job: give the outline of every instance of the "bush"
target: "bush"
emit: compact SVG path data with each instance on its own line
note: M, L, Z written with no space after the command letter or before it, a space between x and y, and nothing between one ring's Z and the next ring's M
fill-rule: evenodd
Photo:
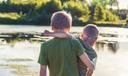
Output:
M50 15L57 11L58 11L62 10L62 6L60 1L58 0L52 0L48 2L43 6L43 10Z
M56 0L52 0L50 1L44 2L41 7L36 10L35 12L37 12L36 15L37 15L35 19L34 17L34 19L37 24L41 24L48 25L50 24L50 20L51 16L54 12L62 10L62 6L60 1Z
M35 9L35 4L8 4L4 2L0 4L0 12L15 12L20 13L20 12L24 13L28 13L30 11L28 10Z
M115 15L111 12L110 11L106 11L106 20L104 21L110 21L115 22L119 20L119 17Z
M112 13L110 10L103 8L101 4L100 4L96 5L96 6L94 10L94 16L93 17L94 21L109 21L114 22L119 20L119 17Z

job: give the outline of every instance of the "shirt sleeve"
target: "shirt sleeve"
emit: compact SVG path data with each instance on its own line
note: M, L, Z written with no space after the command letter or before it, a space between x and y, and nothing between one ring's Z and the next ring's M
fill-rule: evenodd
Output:
M47 56L45 48L45 45L43 44L41 44L41 47L39 56L38 63L43 65L47 65Z
M84 52L85 50L81 43L77 40L76 41L76 47L75 45L76 49L76 54L77 56L81 56Z

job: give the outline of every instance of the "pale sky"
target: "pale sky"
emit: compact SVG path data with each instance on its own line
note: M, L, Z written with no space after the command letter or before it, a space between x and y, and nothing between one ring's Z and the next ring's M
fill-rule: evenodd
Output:
M120 8L123 8L128 9L128 0L118 0Z
M118 0L120 9L128 9L128 0ZM90 3L91 0L85 0L89 3Z

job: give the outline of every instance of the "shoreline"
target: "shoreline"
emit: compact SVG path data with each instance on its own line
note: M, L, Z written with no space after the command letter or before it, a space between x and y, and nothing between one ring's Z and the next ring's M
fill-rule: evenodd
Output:
M83 27L85 25L90 24L94 24L98 26L99 27L122 27L120 28L124 27L125 29L125 24L124 23L120 24L113 24L109 23L103 24L104 23L99 24L95 23L85 23L85 24L80 26L74 25L72 26L79 27ZM40 26L38 27L42 26L46 27L44 26L48 27L51 26L49 24L47 25L39 24L41 25L35 24L31 25L33 24L0 24L0 26L24 26L22 27L31 26Z

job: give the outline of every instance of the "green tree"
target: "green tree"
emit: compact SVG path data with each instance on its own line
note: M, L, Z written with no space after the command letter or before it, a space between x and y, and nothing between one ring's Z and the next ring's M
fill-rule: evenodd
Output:
M62 10L62 6L61 1L57 0L52 0L48 2L43 6L43 10L44 10L50 15L55 12L61 10Z
M40 24L49 25L50 23L50 19L52 14L57 11L62 10L62 6L61 1L57 0L47 0L45 3L45 0L42 4L42 6L38 7L38 10L37 8L35 12L36 18L34 18L35 22L35 23Z
M104 21L108 21L115 22L119 20L119 17L115 15L110 11L106 10L106 20Z
M103 8L101 4L97 4L94 10L94 14L93 19L96 21L105 21L106 19L105 9Z
M87 22L90 16L89 13L90 15L90 11L88 6L86 5L88 4L83 4L79 1L67 1L69 2L65 2L64 6L64 10L65 10L71 13L74 20L85 22Z
M92 5L100 4L104 7L106 8L107 5L109 5L111 9L113 5L114 6L115 6L119 8L119 4L118 0L92 0L91 4L92 2Z
M127 13L126 19L128 20L128 15Z

